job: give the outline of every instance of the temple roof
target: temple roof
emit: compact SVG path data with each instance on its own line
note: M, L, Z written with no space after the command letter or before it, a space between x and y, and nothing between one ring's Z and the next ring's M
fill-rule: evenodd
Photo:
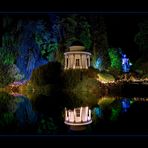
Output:
M85 50L85 48L83 44L79 41L74 41L69 48L71 52L72 51L81 51Z

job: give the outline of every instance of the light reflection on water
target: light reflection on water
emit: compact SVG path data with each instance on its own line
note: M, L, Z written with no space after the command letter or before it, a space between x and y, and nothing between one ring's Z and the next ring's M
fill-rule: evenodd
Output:
M45 134L43 133L49 134L67 134L68 128L64 123L64 108L68 106L68 103L73 103L73 106L78 107L77 105L82 101L75 105L75 101L64 100L63 97L67 98L67 96L61 96L60 94L56 96L46 96L42 95L38 96L34 96L33 100L24 96L21 94L12 94L10 95L1 91L0 96L0 133L4 133L6 129L11 131L11 133L18 132L16 133L22 132L22 128L28 129L27 132L29 133L31 129L30 128L34 127L33 133L38 134L38 133ZM123 133L134 132L132 133L140 132L148 134L148 129L144 130L147 126L146 116L148 113L148 98L132 97L104 96L96 99L96 105L95 105L89 101L89 106L92 111L92 118L93 122L90 126L89 132L94 134L105 133L119 132ZM141 129L137 129L137 125L139 125ZM19 128L15 131L14 128ZM135 122L135 125L132 124ZM8 130L6 133L9 133Z
M102 134L106 133L109 134L115 133L122 134L144 134L148 134L148 130L147 126L148 122L147 120L148 108L148 98L132 97L120 97L114 96L116 97L110 96L105 96L100 98L99 97L97 107L94 107L93 110L94 116L93 116L95 123L93 129L95 134L101 133ZM100 117L99 115L98 113L100 113ZM99 127L100 125L100 129Z

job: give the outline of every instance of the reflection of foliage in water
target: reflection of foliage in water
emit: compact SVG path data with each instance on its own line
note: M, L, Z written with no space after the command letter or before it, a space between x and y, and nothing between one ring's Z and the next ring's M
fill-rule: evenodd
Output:
M13 113L11 112L6 112L2 114L1 113L0 120L0 127L3 127L1 128L8 126L10 126L14 121L15 123L15 118Z
M37 132L40 134L56 134L57 128L57 127L54 122L52 118L48 117L44 118L46 117L44 117L39 121L38 128Z
M104 112L104 116L105 118L110 120L113 121L117 120L119 116L121 109L121 105L120 100L116 99L114 98L116 97L109 97L105 96L107 97L100 98L98 102L98 103L103 111Z
M93 126L96 126L101 120L103 116L103 114L102 110L100 106L96 106L92 108L92 114Z
M16 121L15 118L14 113L10 111L9 106L10 106L12 101L13 101L14 97L9 95L10 94L4 93L6 92L1 92L0 95L0 132L5 131L6 131L10 132L10 130L15 130L15 127L14 129Z
M7 111L8 111L9 107L9 106L11 103L11 102L14 98L14 97L4 92L0 92L0 111L1 113Z
M16 116L17 119L20 126L23 127L27 125L30 125L35 124L35 123L37 119L37 117L35 113L32 109L32 105L29 99L23 96L19 97L20 101L17 103L17 107L15 112Z
M17 105L20 101L21 103L21 99L17 97L16 97L12 100L10 100L10 104L9 102L8 107L9 111L15 113L17 108L17 107L16 103Z
M104 108L108 107L111 103L114 103L112 102L116 99L112 97L102 97L104 98L100 98L98 102L98 105L100 105L100 107L104 109Z
M30 101L25 97L21 96L22 97L14 97L4 92L1 92L0 95L0 112L1 110L0 119L0 132L6 132L6 131L14 133L16 131L18 131L19 133L20 127L25 127L29 128L28 124L29 125L31 125L35 123L36 121L36 116L32 109L32 105Z
M112 108L112 110L110 111L112 111L111 115L110 120L114 121L117 120L118 116L119 116L120 110L118 109Z

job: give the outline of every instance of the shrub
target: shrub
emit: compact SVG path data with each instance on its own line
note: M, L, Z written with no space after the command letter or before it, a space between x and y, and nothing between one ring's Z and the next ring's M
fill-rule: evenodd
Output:
M34 86L38 85L36 86L40 86L48 84L59 84L61 81L61 64L57 62L49 62L48 64L41 66L33 71L31 78L31 82Z

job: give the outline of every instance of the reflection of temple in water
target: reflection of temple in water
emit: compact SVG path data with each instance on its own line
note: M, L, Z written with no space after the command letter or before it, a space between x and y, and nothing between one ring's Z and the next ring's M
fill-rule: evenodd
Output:
M74 110L69 110L65 109L65 124L70 125L70 128L73 130L81 130L85 129L85 125L87 125L91 123L92 123L91 114L91 110L87 107L82 107L78 108L74 108Z

